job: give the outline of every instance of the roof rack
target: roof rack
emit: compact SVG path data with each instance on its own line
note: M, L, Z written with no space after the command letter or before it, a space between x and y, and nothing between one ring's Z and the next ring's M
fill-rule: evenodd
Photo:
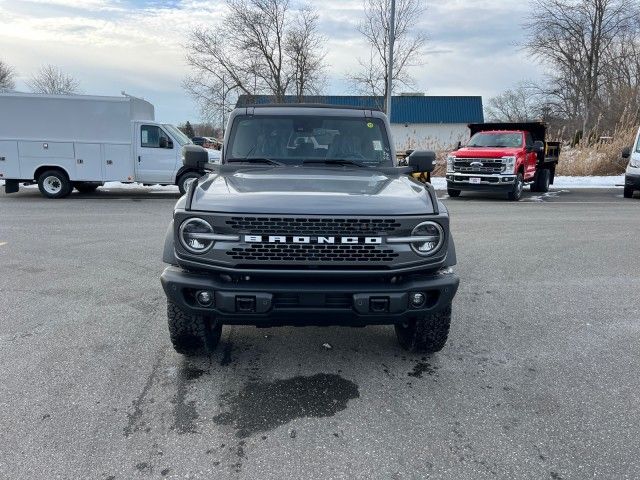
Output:
M310 103L283 103L275 104L272 103L268 104L250 104L242 105L236 108L272 108L276 107L297 108L323 108L332 109L355 110L365 110L382 111L381 109L373 106L361 106L339 105L332 104Z

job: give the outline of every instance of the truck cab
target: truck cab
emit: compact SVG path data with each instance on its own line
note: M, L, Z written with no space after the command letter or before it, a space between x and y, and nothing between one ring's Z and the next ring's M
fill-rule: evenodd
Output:
M469 124L471 136L467 143L448 155L446 176L449 197L458 197L463 190L504 192L510 200L518 201L522 195L525 184L530 184L532 191L546 192L552 183L559 152L559 142L545 142L546 126L540 123L529 123L525 124Z

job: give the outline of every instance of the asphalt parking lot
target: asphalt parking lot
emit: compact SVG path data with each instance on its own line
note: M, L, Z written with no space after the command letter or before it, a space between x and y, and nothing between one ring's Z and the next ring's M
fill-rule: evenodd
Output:
M162 190L112 191L54 201L42 199L35 188L0 198L0 479L256 478L404 479L425 478L452 479L634 479L640 477L640 260L640 199L623 200L621 190L563 190L544 195L527 193L519 204L476 195L444 200L451 212L461 277L450 340L442 352L427 358L400 351L392 327L344 328L281 328L225 327L219 351L209 359L186 360L171 349L167 334L164 296L160 284L162 242L177 194Z

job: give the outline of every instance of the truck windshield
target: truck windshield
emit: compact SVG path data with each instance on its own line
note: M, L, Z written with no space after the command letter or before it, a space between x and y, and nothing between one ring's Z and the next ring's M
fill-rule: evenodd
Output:
M229 138L229 143L225 157L229 159L258 159L275 161L287 165L299 165L303 163L323 163L344 165L355 164L362 166L393 167L393 159L390 144L384 123L381 119L358 117L294 116L285 115L263 116L239 116L235 118Z
M481 132L476 134L472 137L467 145L469 147L509 147L513 148L522 147L523 143L523 137L522 133L508 133L486 132Z
M170 124L164 124L163 126L179 144L181 146L192 143L190 139L177 128Z

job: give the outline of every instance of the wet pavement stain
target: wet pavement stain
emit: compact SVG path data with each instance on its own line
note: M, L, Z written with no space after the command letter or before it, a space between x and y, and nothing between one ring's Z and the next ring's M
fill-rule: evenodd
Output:
M199 416L195 407L195 400L186 401L189 382L200 378L206 371L192 366L188 364L184 364L178 371L177 386L177 390L172 402L174 405L174 421L172 428L180 434L191 433L196 433L197 431L195 422Z
M144 411L144 405L146 397L157 376L161 361L164 353L164 349L159 352L155 362L144 386L138 397L132 401L133 412L127 414L127 424L123 429L123 435L127 437L142 429L147 424L142 419Z
M409 372L408 375L409 376L417 378L422 378L425 373L430 376L437 375L437 367L432 367L429 363L423 362L418 362L414 367L412 372Z
M221 425L232 425L236 430L236 437L245 438L259 432L265 432L286 424L296 418L332 416L347 408L348 401L359 397L358 385L335 374L317 374L312 376L302 376L268 382L249 382L238 393L228 393L220 398L229 410L214 417L214 423Z

